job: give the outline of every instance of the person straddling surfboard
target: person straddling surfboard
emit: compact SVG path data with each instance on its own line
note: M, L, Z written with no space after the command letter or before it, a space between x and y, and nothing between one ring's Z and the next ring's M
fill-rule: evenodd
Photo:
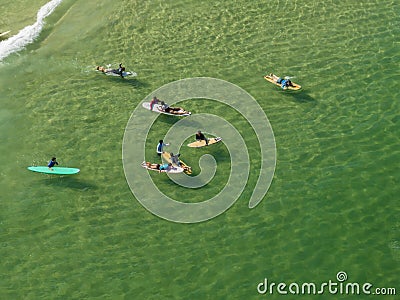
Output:
M51 169L56 165L58 165L58 162L56 161L56 157L52 157L52 158L48 164L48 168Z
M152 100L150 102L150 110L153 110L154 105L160 103L160 101L155 95Z
M184 162L180 160L180 155L179 153L174 155L174 153L170 152L171 153L165 152L163 152L162 156L167 162L171 162L174 167L178 167L183 169L183 173L184 172L187 174L192 174L192 168L184 163Z
M157 146L157 155L160 156L161 156L163 152L163 148L166 146L170 146L169 145L168 143L164 143L163 140L159 140L159 142Z
M179 153L174 155L175 154L171 152L170 155L171 160L172 164L176 165L180 167L181 167L181 164L179 159L180 155Z
M279 77L272 73L268 75L277 83L281 85L281 87L283 90L288 88L289 86L294 87L294 86L289 77L287 76L286 76L283 78Z
M200 130L196 132L195 139L198 141L204 140L206 142L206 146L208 146L208 140Z

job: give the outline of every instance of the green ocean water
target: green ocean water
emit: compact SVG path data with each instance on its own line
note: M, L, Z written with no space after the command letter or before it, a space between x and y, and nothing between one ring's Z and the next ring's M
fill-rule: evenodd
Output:
M262 281L292 283L336 281L337 272L346 271L349 282L370 282L375 287L394 287L399 294L400 251L399 162L400 3L396 1L235 1L201 2L189 0L166 1L99 1L65 0L49 18L39 38L24 50L9 56L0 63L0 190L0 299L279 299L332 299L397 298L393 296L362 296L341 294L299 295L259 294L256 286ZM248 200L257 180L258 146L253 132L237 112L205 100L183 102L186 108L196 113L203 112L219 114L237 126L246 138L252 164L247 188L231 209L216 218L199 224L179 224L166 221L151 214L136 201L125 180L121 154L124 130L132 112L148 94L165 84L179 79L205 76L222 79L238 85L254 97L266 113L274 131L277 149L277 163L273 182L263 201L255 209L248 209ZM223 144L210 148L220 166L214 180L202 189L185 191L163 176L151 175L157 186L168 186L167 194L178 196L184 194L188 202L203 201L208 195L217 193L227 179L225 149ZM12 29L14 33L35 21L36 12L47 1L16 1L2 3L1 31ZM69 177L52 177L26 171L27 165L45 165L54 154L62 166L79 167L82 173ZM293 80L304 87L300 92L284 92L261 78L268 72L294 76ZM139 74L135 79L110 78L94 71L96 65L121 63ZM146 142L146 159L155 160L155 141L173 122L161 116ZM198 153L189 149L185 160L198 172Z

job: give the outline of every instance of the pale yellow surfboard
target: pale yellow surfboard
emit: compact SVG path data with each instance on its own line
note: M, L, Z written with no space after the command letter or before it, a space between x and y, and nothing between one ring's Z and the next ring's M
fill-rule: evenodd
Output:
M264 78L266 80L280 87L281 87L281 84L277 83L273 77L274 75L273 76L267 75L265 75ZM286 89L293 90L300 90L301 88L301 86L293 82L292 81L293 86L286 87L288 88Z
M199 140L201 141L196 141L189 144L188 145L189 147L193 147L197 148L206 146L206 142L203 140ZM220 137L215 137L217 138L212 138L208 139L208 145L211 145L219 142L223 139Z

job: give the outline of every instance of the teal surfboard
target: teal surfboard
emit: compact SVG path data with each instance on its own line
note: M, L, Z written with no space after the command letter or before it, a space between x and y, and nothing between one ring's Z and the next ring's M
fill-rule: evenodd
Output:
M55 167L51 168L51 169L46 166L31 166L27 169L35 172L43 173L47 174L62 175L70 175L79 173L80 169L75 168L59 167Z

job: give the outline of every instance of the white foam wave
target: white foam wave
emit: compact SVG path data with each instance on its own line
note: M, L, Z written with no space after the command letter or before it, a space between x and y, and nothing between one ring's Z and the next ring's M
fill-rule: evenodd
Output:
M29 44L33 42L39 35L45 23L44 19L51 14L54 10L63 0L52 0L40 8L37 14L37 21L33 24L26 27L19 31L19 33L11 37L6 40L0 42L0 61L12 53L19 51Z

